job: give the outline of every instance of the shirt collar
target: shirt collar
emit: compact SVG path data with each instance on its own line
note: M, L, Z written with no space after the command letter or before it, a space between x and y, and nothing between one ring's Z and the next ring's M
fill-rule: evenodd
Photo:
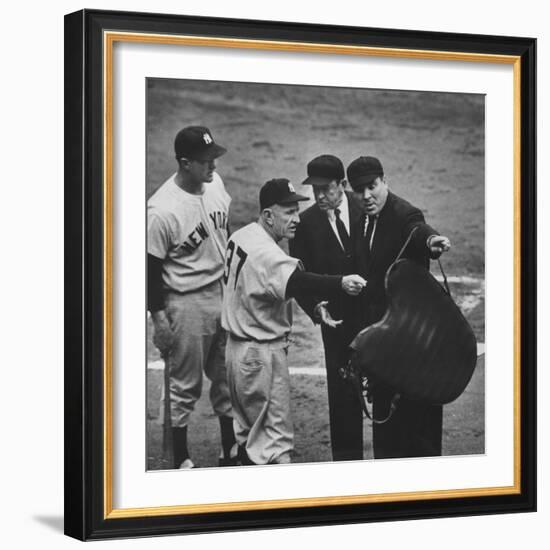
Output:
M340 211L340 216L341 220L344 217L349 218L349 203L348 198L345 192L343 192L341 204L338 207ZM336 216L335 215L335 209L330 209L326 211L330 220L334 220Z

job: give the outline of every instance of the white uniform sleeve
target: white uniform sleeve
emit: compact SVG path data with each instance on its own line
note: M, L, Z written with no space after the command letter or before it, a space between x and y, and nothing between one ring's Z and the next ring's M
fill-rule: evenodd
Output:
M264 272L266 278L265 285L267 291L275 300L286 300L286 289L288 280L294 271L298 268L300 263L298 259L290 257L283 253L279 256L278 256L272 261Z
M161 216L157 210L149 209L147 216L148 227L147 230L147 250L149 254L161 259L165 259L170 248L171 238L169 227L165 219Z

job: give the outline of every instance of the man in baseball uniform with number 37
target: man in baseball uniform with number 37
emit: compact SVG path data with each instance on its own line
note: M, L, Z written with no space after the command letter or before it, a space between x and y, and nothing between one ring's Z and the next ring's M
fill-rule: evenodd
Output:
M222 312L222 325L228 333L226 352L226 366L233 410L235 435L239 446L241 463L246 464L290 463L293 444L293 427L290 411L290 385L287 361L288 337L292 324L292 298L302 294L331 295L338 289L351 295L358 295L366 281L358 275L330 276L304 272L298 259L288 256L277 244L284 238L293 239L299 220L298 202L308 199L296 193L288 179L274 179L267 182L260 191L260 219L235 232L228 241L224 278L225 288Z

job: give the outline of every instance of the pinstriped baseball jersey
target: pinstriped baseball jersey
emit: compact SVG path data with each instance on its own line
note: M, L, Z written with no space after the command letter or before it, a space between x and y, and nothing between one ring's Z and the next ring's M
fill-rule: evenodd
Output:
M227 221L230 198L219 175L215 172L213 181L204 185L204 193L200 195L190 194L179 187L176 183L174 174L155 192L148 202L148 253L163 260L163 281L166 288L183 293L197 290L206 286L221 278L227 241Z
M291 301L285 298L287 282L292 273L301 265L299 260L286 254L260 224L253 222L231 235L227 248L224 278L225 288L222 312L222 327L234 335L241 338L260 340L271 340L285 336L290 331L292 324L292 314Z

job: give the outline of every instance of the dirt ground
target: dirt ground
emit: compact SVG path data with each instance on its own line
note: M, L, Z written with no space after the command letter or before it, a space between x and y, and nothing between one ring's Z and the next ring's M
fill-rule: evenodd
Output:
M375 155L382 161L390 189L422 208L428 222L452 240L453 248L443 259L444 270L453 279L452 292L475 331L478 342L485 342L484 279L484 195L484 98L479 95L423 92L412 92L153 79L148 81L147 124L147 198L177 169L173 153L173 138L181 127L192 124L209 126L217 142L227 147L228 153L219 160L218 169L233 200L230 211L230 224L233 231L258 217L258 191L264 182L274 177L288 177L300 193L311 195L311 190L299 184L306 176L306 163L318 154L329 153L339 156L346 166L359 155ZM324 376L299 374L292 375L292 403L296 432L295 461L306 462L330 460L325 380ZM481 357L467 391L454 403L445 407L444 454L484 453L484 404L485 394L484 361ZM218 427L204 392L190 427L190 443L194 460L201 466L215 466L218 449ZM318 331L298 308L292 335L291 364L297 367L323 367L323 351ZM158 423L158 401L162 371L148 369L148 465L152 470L164 467L160 452L160 427ZM370 431L366 425L365 457L371 456ZM158 354L149 341L148 361L158 360Z
M325 376L295 373L291 375L291 404L295 430L295 448L291 460L296 463L321 462L331 460L326 381ZM478 360L474 375L464 393L454 402L444 407L443 440L443 455L483 454L485 450L484 433L485 410L484 405L485 363L483 355ZM219 423L210 406L208 399L209 382L205 380L204 390L189 427L189 445L196 467L214 467L218 465L219 442ZM148 468L152 470L168 468L162 454L162 426L159 420L159 400L161 392L163 373L159 370L148 370L147 424L148 434ZM372 459L372 434L370 422L364 421L364 459Z

